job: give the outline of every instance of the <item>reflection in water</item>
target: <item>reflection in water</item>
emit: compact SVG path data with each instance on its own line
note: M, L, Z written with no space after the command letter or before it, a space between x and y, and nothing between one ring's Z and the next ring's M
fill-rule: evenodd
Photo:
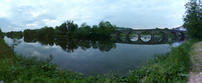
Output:
M74 52L74 49L77 49L79 47L83 50L89 49L90 48L99 49L101 51L109 51L111 49L116 47L115 43L109 40L101 41L84 40L68 39L56 39L55 44L60 46L61 48L62 46L62 49L68 52Z
M132 37L131 36L130 41L137 41L138 39L138 37Z
M117 71L122 74L127 73L129 69L133 69L139 66L145 65L147 61L147 59L157 54L162 54L166 53L170 51L170 46L167 44L148 45L132 44L126 44L118 43L117 44L115 40L99 40L95 41L91 40L82 40L63 38L55 38L45 39L41 40L36 38L24 38L24 40L22 39L16 41L21 41L14 48L15 52L21 55L26 56L32 56L37 57L41 59L47 59L51 54L53 57L52 63L54 63L58 65L61 69L71 70L77 72L81 72L85 74L95 75L96 74L104 74L109 73L113 71ZM10 45L13 45L13 40L9 38L5 37L5 41Z
M44 39L44 38L42 39L38 38L34 38L26 37L25 35L24 41L28 43L34 42L38 42L42 44L43 45L48 45L53 46L55 43L58 47L59 45L64 51L69 52L74 52L74 49L82 48L80 49L85 50L91 48L98 49L99 49L99 50L104 52L105 50L106 52L109 51L111 49L116 47L115 41L114 43L112 40L81 40L69 38L48 38Z
M130 41L138 41L138 34L132 33L128 35L130 36L129 37Z
M141 38L140 39L145 42L147 42L151 40L151 35L141 35Z

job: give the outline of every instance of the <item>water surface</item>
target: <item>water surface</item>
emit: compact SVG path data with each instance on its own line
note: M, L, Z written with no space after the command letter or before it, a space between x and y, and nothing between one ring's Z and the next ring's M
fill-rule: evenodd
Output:
M148 59L151 58L156 55L163 54L164 54L170 51L171 47L169 44L151 44L153 45L146 44L148 45L140 44L134 44L120 43L104 41L77 41L79 40L72 41L61 41L49 43L39 42L40 41L25 42L24 39L12 39L5 37L4 39L10 46L14 46L14 51L18 54L23 56L27 56L36 57L42 59L48 59L51 54L53 57L52 63L54 63L58 65L61 69L70 70L76 72L80 72L88 75L103 74L107 74L111 72L118 72L121 74L127 73L128 71L144 65L146 64Z

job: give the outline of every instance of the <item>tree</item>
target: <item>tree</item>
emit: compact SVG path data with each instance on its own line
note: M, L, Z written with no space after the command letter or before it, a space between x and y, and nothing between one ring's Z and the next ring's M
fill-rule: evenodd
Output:
M48 27L46 26L38 30L36 36L37 34L37 37L41 39L48 38L54 38L55 33L53 28L52 27Z
M27 29L26 30L25 29L23 33L24 37L24 41L27 42L36 42L36 35L37 37L36 33L37 35L37 30L33 30Z
M76 31L74 35L77 35L77 38L89 38L91 34L91 26L90 26L85 23L81 24L81 25L77 31Z
M110 22L106 21L107 22L101 21L98 26L98 36L101 37L109 37L112 32L115 31L115 26L113 26Z
M0 30L0 38L3 38L4 37L4 33L1 31L1 27Z
M170 30L167 28L167 27L163 29L165 30Z
M185 5L186 7L186 11L184 19L184 26L187 30L187 32L189 36L190 37L196 39L202 39L202 32L201 34L202 30L202 5L200 0L191 0Z
M23 38L23 32L21 31L10 31L12 32L7 32L5 35L10 38L13 39L19 39Z
M72 36L77 29L78 29L78 25L76 23L75 25L73 21L67 21L65 22L58 27L57 25L56 30L56 32L63 35L67 35L71 37L72 37Z
M67 23L66 22L60 25L60 26L55 29L57 29L61 32L67 32L68 31L67 28Z
M78 25L76 23L75 25L73 21L67 21L66 24L68 25L66 25L68 32L72 33L76 30L78 29Z
M91 38L95 39L96 37L97 39L98 31L98 26L97 25L93 25L91 31Z
M41 43L45 45L51 45L51 47L54 43L53 40L54 42L55 34L55 29L54 31L53 27L48 27L46 26L42 28L38 30L37 29L36 38L36 39Z

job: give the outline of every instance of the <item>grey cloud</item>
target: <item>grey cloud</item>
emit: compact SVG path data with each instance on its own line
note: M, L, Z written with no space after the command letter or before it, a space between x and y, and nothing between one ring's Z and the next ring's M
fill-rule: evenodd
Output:
M39 28L43 26L53 26L59 25L66 20L73 20L77 23L80 24L84 22L85 22L91 25L97 24L99 22L103 20L105 20L109 21L118 26L128 27L135 28L147 28L164 27L168 27L170 28L182 25L183 21L182 22L182 17L184 13L185 9L184 8L184 4L188 1L186 0L84 0L36 0L31 0L27 1L21 0L12 0L9 2L5 3L5 1L0 1L0 5L2 4L6 4L11 8L8 10L0 10L0 12L8 12L8 16L4 17L0 16L0 25L3 29L3 31L20 30L26 29L29 28ZM14 26L12 27L7 28L9 27L8 26Z

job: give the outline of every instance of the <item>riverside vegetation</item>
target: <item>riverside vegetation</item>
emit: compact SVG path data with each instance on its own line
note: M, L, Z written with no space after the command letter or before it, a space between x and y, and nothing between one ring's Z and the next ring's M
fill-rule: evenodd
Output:
M46 61L41 61L31 58L27 58L20 56L16 55L12 48L7 45L3 39L3 34L0 30L0 38L1 36L0 43L0 81L2 80L6 83L58 83L114 83L137 83L141 82L150 83L186 83L189 76L190 66L191 64L189 52L193 44L199 40L192 40L197 39L201 40L202 36L201 33L202 29L201 16L201 4L199 0L190 0L186 6L187 10L186 15L184 19L185 23L184 26L188 29L188 34L191 40L184 42L181 46L174 48L168 53L163 56L157 56L148 63L148 65L140 67L134 70L130 70L126 76L122 76L115 74L100 76L99 75L95 76L86 76L80 73L73 72L69 71L60 70L55 64L50 64L51 58ZM56 31L49 28L50 32L52 31L56 32L57 37L67 36L71 38L81 37L84 38L96 38L97 36L102 37L108 37L113 30L114 26L111 26L109 22L102 22L97 26L93 26L93 28L88 28L90 27L84 24L82 25L84 29L76 28L64 28L68 26L75 27L79 27L71 22L67 22L56 28ZM39 30L27 30L27 32L34 32L30 34L24 31L24 36L33 36L37 34ZM74 34L77 32L83 34ZM96 33L96 36L91 35ZM109 26L112 28L107 28ZM83 37L80 35L85 35ZM89 33L87 32L92 31ZM39 34L42 35L44 34ZM49 37L51 36L46 36Z
M162 83L163 82L171 82L169 83L178 82L186 82L188 76L190 64L189 53L190 48L194 41L188 41L186 42L182 45L176 48L173 48L172 51L164 56L156 56L148 65L138 68L135 70L130 70L128 74L125 75L127 76L123 76L116 74L106 75L102 76L96 75L98 76L86 76L80 73L73 72L69 71L60 70L55 64L50 64L51 59L50 59L46 61L41 61L31 58L26 58L15 54L12 48L11 48L5 43L3 39L0 39L0 71L1 77L0 75L0 80L4 80L4 82L17 82L28 83L26 82L33 83L38 82L42 83L47 82L53 83L57 82L66 83L118 83L116 82L125 83L154 82Z

